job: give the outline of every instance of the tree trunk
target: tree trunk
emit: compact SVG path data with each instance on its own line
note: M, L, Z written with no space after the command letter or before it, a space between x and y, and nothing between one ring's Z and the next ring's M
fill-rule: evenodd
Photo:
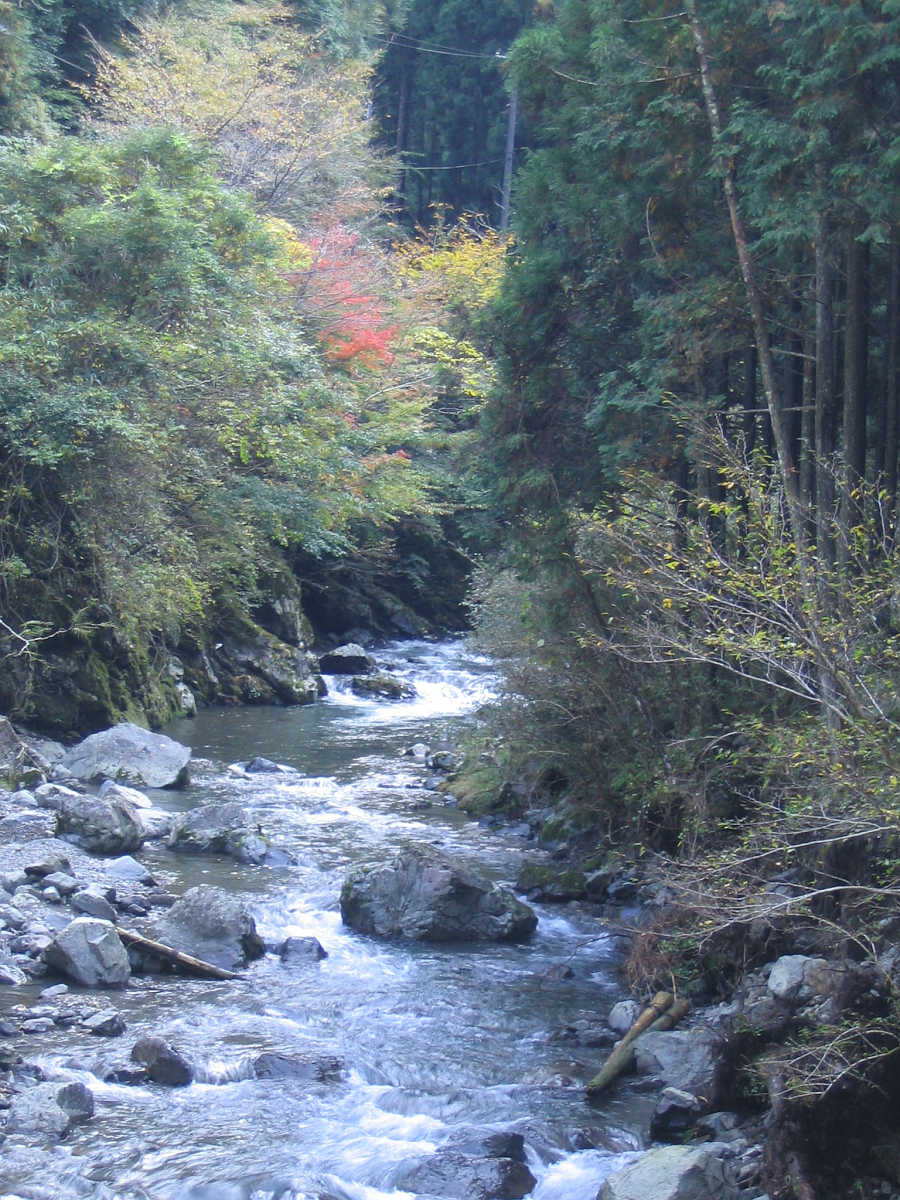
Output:
M816 478L816 539L820 562L829 565L834 563L834 461L835 391L834 368L834 325L833 304L834 274L827 217L820 215L815 248L816 307L816 399L815 422Z
M686 9L690 21L700 73L704 99L712 135L713 151L723 175L723 186L736 250L752 319L762 380L791 527L798 555L805 564L805 524L795 467L783 420L783 406L771 344L765 318L764 305L740 212L733 162L720 148L722 125L707 52L705 34L698 15L697 0L686 0Z
M867 282L868 248L857 240L857 228L850 228L846 258L847 270L845 351L844 356L843 435L843 469L841 477L838 554L842 573L849 569L851 529L863 516L863 503L858 486L865 479L866 460L866 384L868 350L867 341Z
M896 507L898 483L898 425L900 421L898 410L898 381L900 349L900 229L894 225L891 238L888 289L886 355L886 375L884 393L884 434L882 468L886 494L887 523L892 539L895 533Z

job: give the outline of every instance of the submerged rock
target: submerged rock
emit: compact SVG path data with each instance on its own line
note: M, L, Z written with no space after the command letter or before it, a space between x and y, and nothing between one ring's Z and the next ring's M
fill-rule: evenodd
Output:
M229 969L244 966L264 953L264 943L257 932L255 922L246 905L222 889L204 884L190 889L155 922L151 937L167 945L217 966Z
M79 779L89 782L99 782L106 779L154 788L177 787L186 784L191 753L189 748L163 735L156 734L131 723L122 723L109 729L90 735L66 754L61 765Z
M387 938L398 937L434 942L483 940L494 941L516 941L529 937L537 926L537 918L531 909L507 890L454 863L443 855L426 848L408 848L382 867L356 869L345 881L341 894L341 913L344 923L359 932Z
M84 986L91 987L113 987L125 985L131 973L128 955L113 925L108 922L89 917L79 917L74 920L53 939L43 952L43 960L47 965Z
M342 1065L341 1060L330 1055L309 1056L276 1052L264 1052L253 1059L251 1066L253 1077L260 1079L289 1079L311 1082L323 1082L337 1078L341 1075Z

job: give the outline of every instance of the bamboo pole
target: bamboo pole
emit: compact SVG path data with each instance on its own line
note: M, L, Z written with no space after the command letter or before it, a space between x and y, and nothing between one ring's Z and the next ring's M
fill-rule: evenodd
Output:
M607 1089L615 1079L633 1064L636 1040L647 1030L658 1031L671 1029L684 1015L688 1008L688 1001L674 998L671 993L659 992L654 998L623 1038L615 1046L600 1071L589 1083L586 1090L588 1098L594 1098Z

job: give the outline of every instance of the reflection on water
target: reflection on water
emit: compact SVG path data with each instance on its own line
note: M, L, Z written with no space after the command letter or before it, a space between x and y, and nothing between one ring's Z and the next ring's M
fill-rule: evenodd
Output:
M61 1150L5 1153L0 1183L22 1197L40 1197L50 1177L55 1200L85 1195L103 1200L275 1200L364 1200L412 1195L395 1186L403 1161L430 1153L470 1126L517 1128L526 1138L537 1200L591 1200L636 1136L619 1133L615 1150L585 1150L600 1125L635 1129L646 1114L614 1100L602 1115L585 1107L582 1088L601 1051L582 1049L562 1034L578 1020L606 1010L614 992L610 947L594 916L576 906L545 911L528 946L444 947L381 943L350 933L341 923L337 902L345 871L358 860L379 861L404 841L432 843L504 881L514 880L525 845L513 836L484 830L425 790L426 766L401 752L413 743L440 745L495 691L490 665L454 642L395 644L380 656L388 670L415 683L417 700L389 703L362 701L333 679L327 699L310 707L207 710L167 731L194 748L193 783L182 793L156 793L156 802L174 809L235 799L252 809L268 835L294 853L296 866L251 868L214 858L177 859L162 848L147 848L143 857L176 892L201 881L227 887L246 898L269 945L289 936L315 935L329 953L323 962L287 965L270 953L232 983L142 977L114 999L129 1027L116 1046L79 1043L73 1060L71 1035L48 1035L44 1064L49 1073L83 1078L94 1090L98 1114ZM164 1036L200 1067L199 1082L180 1090L103 1085L93 1073L147 1032ZM248 1058L265 1050L342 1060L342 1077L321 1082L246 1078ZM246 774L232 765L260 755L290 768L282 774Z

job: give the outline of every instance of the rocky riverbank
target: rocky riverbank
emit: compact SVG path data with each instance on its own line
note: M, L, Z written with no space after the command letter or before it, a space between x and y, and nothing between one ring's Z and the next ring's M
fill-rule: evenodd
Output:
M654 1029L639 1036L625 1070L609 1090L613 1095L650 1089L657 1098L648 1134L661 1143L607 1185L602 1200L766 1195L775 1200L828 1200L845 1195L900 1200L896 1063L900 1057L900 919L887 917L872 931L792 919L790 900L802 893L798 872L773 878L754 918L735 925L730 938L713 918L705 920L715 951L698 954L704 931L692 932L683 907L696 885L686 867L676 872L665 855L629 854L616 847L597 853L598 834L562 801L484 788L483 768L447 785L473 813L489 824L512 823L525 829L541 850L523 864L516 887L528 899L548 904L593 902L623 937L626 979L633 995L613 1008L609 1020L617 1035L625 1036L655 986L673 986L691 1001L678 1029ZM873 1087L864 1070L869 1058L878 1065ZM572 1040L581 1041L586 1031L573 1028Z

